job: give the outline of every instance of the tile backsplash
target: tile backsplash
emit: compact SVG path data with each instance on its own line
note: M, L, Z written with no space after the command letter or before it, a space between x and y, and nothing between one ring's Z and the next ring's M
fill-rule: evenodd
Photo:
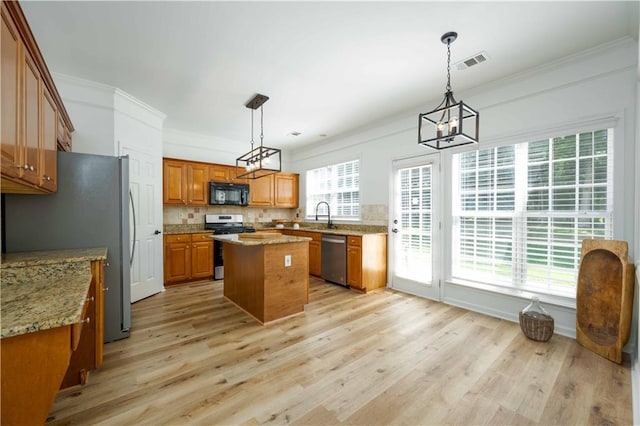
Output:
M163 221L165 225L193 225L204 224L204 214L242 214L244 217L244 223L256 225L272 223L273 219L283 219L290 221L297 218L301 219L305 218L305 208L291 209L265 208L257 207L219 206L177 206L165 205L163 209ZM382 204L378 205L361 205L361 219L358 223L365 225L369 225L386 226L388 222L388 206Z
M165 225L170 224L188 225L197 224L204 224L204 214L242 214L244 217L244 224L272 223L272 219L285 219L289 221L296 218L296 214L302 215L299 209L285 209L250 207L222 206L169 206L165 205L163 211L163 221Z

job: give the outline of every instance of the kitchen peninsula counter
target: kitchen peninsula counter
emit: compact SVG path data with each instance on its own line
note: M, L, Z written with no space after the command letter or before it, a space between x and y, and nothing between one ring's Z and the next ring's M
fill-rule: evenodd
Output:
M262 324L264 324L293 315L304 312L304 305L308 303L309 273L309 238L288 236L279 234L261 235L257 233L253 235L232 234L211 236L212 238L223 242L223 250L225 274L223 287L224 297Z
M0 314L2 319L0 338L4 338L41 330L64 326L80 322L92 276L90 261L106 259L106 248L93 248L88 249L55 250L30 252L8 253L2 255L0 269Z
M97 368L102 361L103 324L102 285L102 261L106 260L107 248L56 250L2 254L0 269L0 315L2 319L0 339L1 414L0 424L44 424L59 389L85 383L90 370Z
M231 244L246 246L268 245L277 244L286 244L290 243L307 242L311 240L311 238L286 235L275 233L268 233L254 232L256 233L242 234L229 234L213 235L212 238L220 241L227 242Z

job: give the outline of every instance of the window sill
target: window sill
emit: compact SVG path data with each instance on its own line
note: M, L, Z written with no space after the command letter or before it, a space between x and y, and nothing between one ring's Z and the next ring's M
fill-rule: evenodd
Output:
M576 300L572 297L553 295L525 290L494 285L453 278L445 280L445 284L450 284L469 287L489 292L520 298L524 300L531 300L532 297L538 297L542 303L574 309L576 309Z

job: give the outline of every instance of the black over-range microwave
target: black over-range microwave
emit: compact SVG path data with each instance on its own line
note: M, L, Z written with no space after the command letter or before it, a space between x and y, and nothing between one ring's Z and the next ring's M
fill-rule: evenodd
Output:
M209 184L209 205L232 205L247 206L249 203L249 184L243 184L223 182L217 182L211 181Z

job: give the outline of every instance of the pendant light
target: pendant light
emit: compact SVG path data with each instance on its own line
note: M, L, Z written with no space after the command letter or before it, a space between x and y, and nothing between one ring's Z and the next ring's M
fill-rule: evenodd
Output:
M264 138L263 123L263 104L270 98L264 95L256 94L245 106L251 110L251 150L247 153L236 159L236 176L239 178L257 179L281 171L281 150L264 146L263 142ZM260 107L260 145L254 149L254 111Z
M478 142L479 124L479 113L461 101L457 102L454 97L450 81L450 46L457 38L457 32L447 32L441 38L442 43L447 45L447 83L443 101L431 112L419 114L418 137L419 144L438 150L455 147Z

